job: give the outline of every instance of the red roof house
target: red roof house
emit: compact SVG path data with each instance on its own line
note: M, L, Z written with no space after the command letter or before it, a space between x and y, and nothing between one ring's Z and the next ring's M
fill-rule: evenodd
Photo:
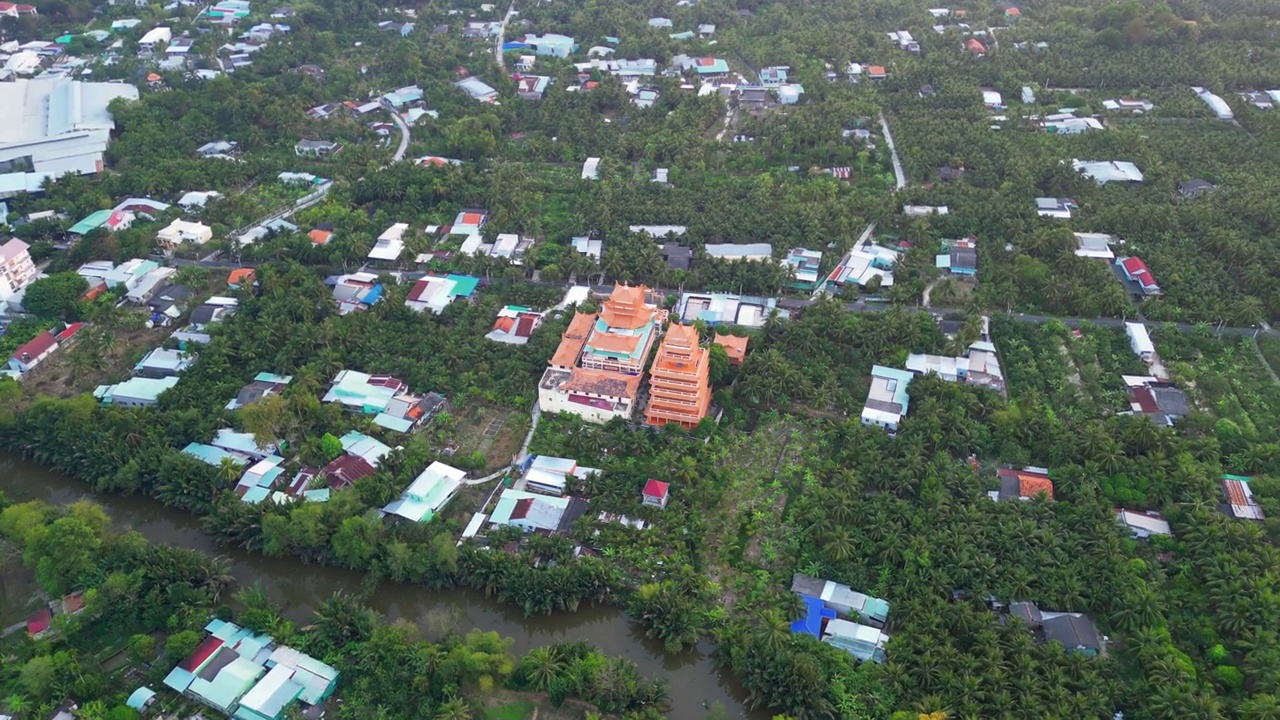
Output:
M76 335L85 327L84 323L77 322L68 325L55 337L59 346L68 344L73 341Z
M223 640L213 636L209 636L204 639L190 655L179 663L178 667L189 672L194 672L200 667L223 646Z
M29 616L26 621L27 631L32 638L37 638L41 637L49 630L52 618L52 612L47 607Z
M658 481L650 478L646 483L642 493L642 500L643 504L650 507L665 508L669 498L669 483Z
M1143 295L1158 294L1160 289L1152 274L1143 260L1137 257L1125 257L1117 261L1120 265L1126 277L1139 285Z
M966 41L965 46L966 50L975 55L983 55L987 52L985 46L975 38L971 38Z
M58 347L57 337L50 332L44 331L27 343L19 347L10 358L8 364L9 369L25 374L32 370L51 355Z
M323 467L322 471L331 489L338 490L353 485L356 481L373 475L375 471L374 467L361 457L343 454Z
M254 268L238 268L231 271L228 280L228 285L233 288L237 288L242 285L253 285L256 279L256 274Z

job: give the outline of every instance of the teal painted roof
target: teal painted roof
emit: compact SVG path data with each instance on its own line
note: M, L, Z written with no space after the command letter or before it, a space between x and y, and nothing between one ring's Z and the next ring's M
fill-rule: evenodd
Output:
M468 297L475 293L481 278L470 276L449 274L446 279L453 281L455 285L452 292L455 297Z
M103 225L111 216L112 210L107 209L93 212L89 215L69 228L69 233L83 235Z
M610 326L603 319L598 317L595 323L594 331L585 344L585 349L595 354L612 357L626 357L632 359L638 358L645 350L649 336L654 331L654 323L650 322L638 329L610 332ZM639 337L635 349L630 353L626 354L600 350L593 346L591 341L595 339L596 334L605 335L627 335Z
M283 375L267 372L260 372L254 377L254 381L267 382L283 384L289 384L292 380L292 376L287 375Z
M246 462L245 458L220 448L205 444L193 442L187 445L182 452L215 467L220 466L223 459L230 459L238 465L244 465Z
M149 701L156 696L156 692L147 687L143 686L135 690L126 701L127 706L141 712Z

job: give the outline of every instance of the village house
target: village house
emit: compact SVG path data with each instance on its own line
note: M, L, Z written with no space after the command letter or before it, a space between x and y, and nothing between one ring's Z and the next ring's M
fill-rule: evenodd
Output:
M156 348L144 356L134 367L134 373L137 377L157 379L178 375L188 369L195 361L194 355L176 350Z
M488 520L493 526L515 526L527 533L554 534L564 534L570 531L574 522L587 512L588 506L585 500L574 497L551 497L505 488Z
M822 256L822 252L803 248L793 248L783 262L791 268L794 278L793 287L800 289L811 290L816 287L820 279L820 268Z
M1142 182L1144 178L1143 174L1134 163L1126 161L1092 161L1072 160L1073 169L1100 185L1112 183L1137 184Z
M874 365L872 369L868 398L861 413L861 424L880 427L888 431L891 437L895 436L901 422L909 407L909 397L907 389L914 376L910 371Z
M1264 519L1263 510L1255 499L1249 484L1251 478L1234 475L1223 475L1221 485L1227 502L1221 509L1227 514L1235 518L1259 521Z
M1134 511L1119 509L1116 512L1117 521L1128 530L1132 539L1148 539L1154 536L1171 536L1172 532L1169 523L1160 517L1159 513Z
M1212 192L1216 190L1216 186L1202 179L1193 179L1185 181L1179 182L1177 187L1178 195L1184 199L1195 199Z
M1120 99L1103 100L1103 107L1108 110L1113 111L1127 112L1138 114L1149 112L1154 109L1154 104L1146 100L1140 99L1130 99L1118 98Z
M387 429L399 432L409 432L423 425L448 405L445 398L435 392L420 396L409 393L407 385L394 377L383 375L371 375L352 370L342 370L337 373L329 390L321 400L327 403L332 402L341 404L346 410L373 416L373 423Z
M1184 393L1172 383L1150 376L1134 376L1122 375L1130 400L1131 414L1144 415L1161 427L1172 427L1177 420L1189 414L1191 410L1190 402Z
M493 102L497 100L498 96L498 91L477 78L473 77L469 77L455 82L454 85L464 91L475 100L483 102Z
M471 300L475 295L480 279L475 277L451 274L446 276L428 276L418 279L410 289L405 302L406 306L417 312L429 311L435 314L441 314L448 305L458 299Z
M865 287L874 281L882 288L893 287L894 279L892 269L901 256L901 252L893 248L868 243L853 248L845 255L829 275L826 284L832 291L836 291L850 283L854 283L860 287Z
M320 708L336 688L339 676L336 669L288 646L278 645L271 636L261 634L215 618L204 627L207 635L190 655L179 662L163 681L168 688L227 717L250 718L254 720L279 720L295 707L306 717L319 717L314 708Z
M341 145L330 141L322 140L311 140L305 139L297 142L294 147L295 154L299 157L321 158L337 152L342 149Z
M293 378L288 375L280 375L268 372L259 372L253 380L242 388L236 396L224 406L226 410L236 410L256 402L269 396L281 394Z
M38 334L30 341L17 348L10 357L3 374L20 380L58 351L73 344L78 334L84 327L84 323L74 323L62 327L58 332L44 331Z
M776 311L781 318L790 317L787 311L778 309L777 299L754 296L747 296L725 293L685 293L681 298L679 305L679 317L686 323L701 321L709 326L728 325L736 325L752 328L762 327L767 319Z
M526 307L510 305L499 310L498 316L492 329L485 337L490 340L508 344L527 344L533 333L543 322L544 314Z
M670 487L669 483L664 482L653 479L648 479L642 491L642 502L643 506L665 509L669 500L670 491Z
M963 356L953 357L924 354L909 354L906 363L906 369L918 374L934 373L950 382L962 382L969 385L989 388L1003 394L1005 390L1005 382L995 345L988 341L979 340L971 344Z
M1145 362L1151 363L1155 356L1155 347L1144 324L1133 322L1125 322L1125 331L1132 349L1137 356Z
M987 494L994 500L1001 501L1021 500L1026 501L1042 496L1048 500L1054 500L1054 489L1047 468L1027 467L1020 470L1000 468L996 471L1000 487L998 491L992 491Z
M368 253L367 258L371 263L377 263L387 265L393 265L399 260L404 251L404 237L409 228L408 223L395 223L388 228L378 237L374 246Z
M346 315L353 312L366 311L380 300L384 293L384 286L377 282L377 277L374 273L360 272L330 278L326 280L326 284L333 284L333 297L338 307L339 315Z
M100 400L102 404L126 407L147 407L155 404L161 394L178 383L179 378L174 376L157 379L135 377L117 384L97 386L93 395Z
M590 475L601 472L595 468L580 466L573 459L540 455L527 457L521 467L525 489L530 492L559 497L565 495L569 476L580 480L586 480Z
M768 243L750 243L746 244L730 243L710 243L703 247L710 258L732 262L751 260L765 262L773 262L773 247Z
M1105 643L1093 622L1083 613L1069 612L1044 611L1031 602L1014 602L1009 605L1008 611L1010 616L1022 622L1036 637L1044 642L1059 642L1069 653L1078 653L1088 656L1097 656L1105 650Z
M935 257L935 266L951 275L969 277L976 276L977 257L976 248L976 238L971 235L962 239L944 239L941 243L942 252Z
M183 244L189 243L197 245L204 245L213 239L212 228L201 223L179 219L175 219L167 226L159 231L156 236L157 243L163 251L171 251Z
M1114 261L1115 255L1111 245L1124 243L1111 234L1101 233L1083 233L1077 232L1073 234L1077 241L1076 256Z
M416 477L399 499L387 505L382 511L383 515L394 515L413 522L427 522L434 518L456 493L463 483L466 472L437 461L432 463Z
M805 610L804 615L791 624L791 632L798 634L809 634L852 655L860 661L885 662L885 647L890 637L881 630L887 621L889 605L886 601L855 591L847 585L796 574L791 588L802 600Z
M1035 202L1038 216L1059 219L1071 219L1074 211L1079 209L1075 201L1069 198L1036 198Z
M1161 289L1143 260L1137 257L1120 257L1115 260L1115 265L1129 285L1129 288L1133 294L1141 296L1151 296L1161 294Z
M29 245L20 239L12 238L0 246L0 303L16 305L20 307L22 298L28 285L37 278L38 272L29 254Z

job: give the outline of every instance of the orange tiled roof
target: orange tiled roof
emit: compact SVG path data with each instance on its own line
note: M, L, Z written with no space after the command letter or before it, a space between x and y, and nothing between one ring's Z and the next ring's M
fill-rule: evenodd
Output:
M697 331L695 327L691 325L685 325L678 323L674 323L667 329L667 337L664 343L679 347L697 347L699 339Z
M1042 492L1050 499L1053 499L1053 485L1050 479L1041 475L1018 472L1017 475L1019 482L1019 497L1033 497Z
M333 237L333 232L331 231L319 229L312 229L308 235L311 242L315 244L326 244Z
M596 320L597 315L576 312L569 326L563 334L561 342L550 361L550 365L564 367L573 367L577 362L578 358Z
M616 397L636 398L642 377L607 371L577 368L572 371L569 380L562 385L562 389L569 392L591 393Z
M590 345L597 350L625 354L630 354L637 349L640 337L636 336L607 333L597 333L591 338Z
M493 327L494 331L505 333L509 333L515 325L516 321L514 317L504 316L498 318Z
M716 334L714 342L724 348L731 362L741 362L745 357L746 350L748 345L748 338L729 335Z
M647 287L616 284L609 298L602 303L601 317L609 326L624 329L637 329L652 321L655 308L646 304Z
M255 277L255 272L253 268L239 268L232 271L228 278L228 284L239 284L242 282L252 282Z
M886 74L885 66L870 66L868 72L872 75L882 75Z
M462 219L462 223L466 225L477 225L481 223L484 217L482 213L469 212L467 213L463 213Z
M1233 505L1246 506L1250 505L1249 498L1245 495L1242 482L1235 480L1224 480L1223 484L1228 496L1229 504Z

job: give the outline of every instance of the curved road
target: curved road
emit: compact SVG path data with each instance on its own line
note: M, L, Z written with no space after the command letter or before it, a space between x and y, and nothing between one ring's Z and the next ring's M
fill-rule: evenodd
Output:
M906 176L886 119L882 110L879 115L880 122L886 143L891 150L892 162L894 170L897 189L902 189L906 187L907 183Z
M403 159L408 147L410 139L410 129L406 122L400 114L394 110L389 110L390 114L393 120L400 130L401 134L400 142L397 150L392 159L393 163L401 161Z
M505 58L502 48L505 43L505 35L506 27L509 21L516 13L514 2L512 2L503 18L495 43L495 58L498 64L501 68L505 68Z

